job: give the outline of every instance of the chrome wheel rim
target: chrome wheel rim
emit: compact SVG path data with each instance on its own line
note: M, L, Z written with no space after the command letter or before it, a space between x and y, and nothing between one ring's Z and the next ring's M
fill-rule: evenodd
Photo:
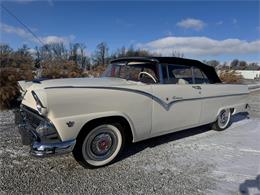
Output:
M224 109L226 110L222 110L219 114L218 119L218 124L220 128L224 128L228 125L230 118L230 110L228 109Z
M91 144L91 149L94 154L98 156L103 155L108 152L111 147L113 143L112 142L112 138L110 134L108 133L102 133L98 135L94 138L94 139Z
M101 126L91 132L87 138L84 149L85 153L84 155L89 159L95 161L102 161L107 159L112 156L115 151L116 151L118 143L118 139L116 134L115 133L112 128L110 128L107 126Z

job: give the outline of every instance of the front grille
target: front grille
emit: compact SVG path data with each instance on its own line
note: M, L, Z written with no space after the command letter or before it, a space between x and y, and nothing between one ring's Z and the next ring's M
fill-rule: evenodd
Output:
M35 139L42 142L43 143L55 142L60 141L59 135L58 134L56 130L54 125L46 118L40 115L39 115L37 111L30 108L26 106L22 105L20 111L22 122L27 129L28 129ZM41 130L41 127L45 124L46 126L46 122L48 126L49 125L45 130ZM24 129L21 131L25 131Z
M38 112L28 107L24 106L22 107L21 108L21 114L23 118L24 121L35 129L38 127L41 121L45 121L45 119L37 113Z

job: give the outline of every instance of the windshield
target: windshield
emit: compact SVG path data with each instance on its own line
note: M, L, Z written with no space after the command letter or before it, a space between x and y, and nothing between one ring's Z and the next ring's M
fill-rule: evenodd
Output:
M122 63L114 64L110 64L105 71L102 76L103 77L112 77L125 79L135 81L140 81L146 83L157 83L159 79L158 74L157 68L156 64L144 63L140 63L142 62L138 63L133 63L126 65Z

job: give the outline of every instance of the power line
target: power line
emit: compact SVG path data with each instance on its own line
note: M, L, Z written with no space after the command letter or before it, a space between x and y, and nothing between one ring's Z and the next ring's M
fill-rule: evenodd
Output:
M32 34L34 38L38 40L42 45L43 46L47 45L32 31L25 23L24 23L14 14L2 4L1 5L2 9L3 9L10 15L16 19L28 32ZM59 55L55 48L53 48L54 53L58 56ZM50 47L45 48L50 51L49 48Z
M14 14L2 4L1 5L2 9L3 9L10 15L16 19L26 30L30 33L43 45L45 45L39 37L25 24Z

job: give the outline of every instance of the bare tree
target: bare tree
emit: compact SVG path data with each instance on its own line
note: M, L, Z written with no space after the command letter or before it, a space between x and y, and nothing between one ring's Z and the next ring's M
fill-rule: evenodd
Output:
M9 45L5 44L0 44L0 55L2 56L3 55L7 55L11 54L13 50L12 49Z
M173 52L172 50L171 56L173 57L177 57L184 58L184 54L178 51L174 50Z
M216 60L208 60L210 61L205 61L205 63L216 68L216 67L220 65L220 62Z
M97 45L96 51L93 57L93 62L94 60L95 65L107 65L108 61L108 47L106 43L105 42L101 42L101 43Z
M247 62L245 61L240 61L239 63L239 67L238 68L242 70L245 70L247 67Z
M230 64L230 68L233 69L237 69L237 68L239 65L239 60L238 59L234 59Z

